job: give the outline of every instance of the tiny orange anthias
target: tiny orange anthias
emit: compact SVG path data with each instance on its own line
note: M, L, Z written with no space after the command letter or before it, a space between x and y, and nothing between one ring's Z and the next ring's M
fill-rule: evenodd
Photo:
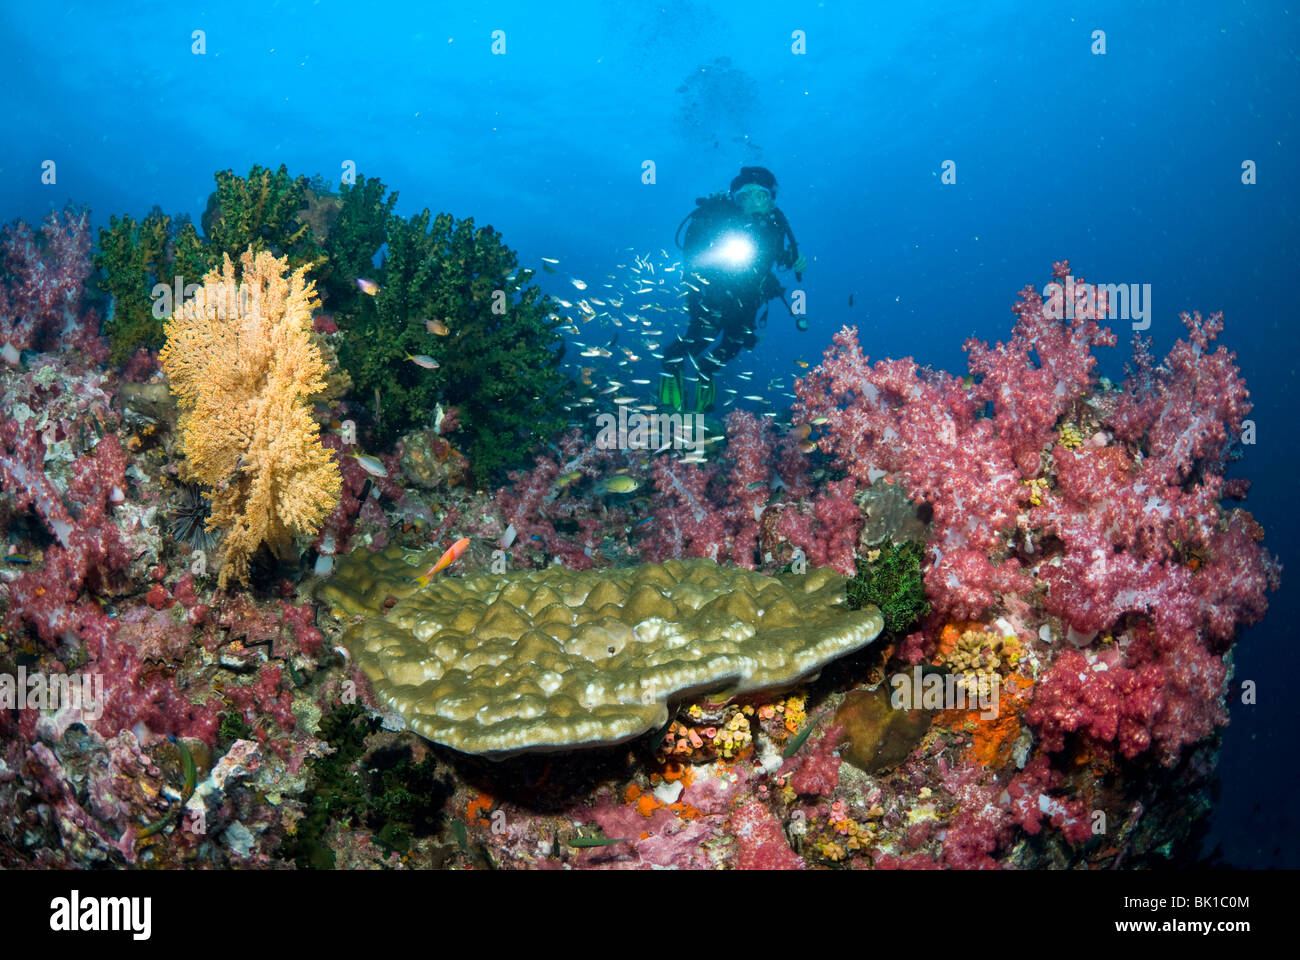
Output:
M470 538L461 538L443 553L433 567L426 573L416 580L422 586L426 586L434 575L451 564L461 556L470 543Z

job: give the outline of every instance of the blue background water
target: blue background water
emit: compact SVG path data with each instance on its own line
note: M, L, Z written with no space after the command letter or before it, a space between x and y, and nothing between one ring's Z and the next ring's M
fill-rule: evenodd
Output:
M1252 389L1259 440L1235 471L1255 481L1248 506L1268 529L1268 542L1295 574L1297 455L1292 433L1297 384L1294 306L1298 70L1295 15L1279 3L935 4L918 13L911 4L805 3L273 3L240 11L156 3L4 4L0 11L1 116L0 217L37 220L69 199L91 205L97 226L114 213L202 212L216 168L243 174L255 163L336 179L345 160L400 191L399 213L430 207L495 225L527 266L557 256L566 275L602 277L626 249L671 250L673 229L698 196L724 187L742 163L768 165L782 184L778 198L811 261L805 280L813 329L798 335L778 305L755 353L739 360L762 376L789 373L792 353L814 359L841 324L856 324L872 357L909 355L951 370L963 370L962 339L1005 337L1015 290L1047 282L1052 261L1068 257L1078 273L1096 281L1152 283L1157 355L1182 332L1179 310L1225 311L1226 334ZM1300 866L1295 823L1294 591L1284 584L1262 625L1246 631L1236 654L1237 675L1260 683L1259 706L1233 706L1221 764L1222 790L1209 841L1235 866ZM1102 372L1119 378L1130 334L1120 326L1120 348L1106 352ZM57 185L40 184L40 164L57 161ZM792 30L807 31L807 55L791 54ZM1256 161L1259 184L1241 184L1242 161ZM191 31L206 30L207 54L191 54ZM554 293L571 296L563 275L540 279ZM941 163L956 162L957 184L940 185ZM492 30L505 30L506 55L491 55ZM1106 31L1106 55L1091 53L1094 29ZM656 164L656 183L641 182L645 160Z

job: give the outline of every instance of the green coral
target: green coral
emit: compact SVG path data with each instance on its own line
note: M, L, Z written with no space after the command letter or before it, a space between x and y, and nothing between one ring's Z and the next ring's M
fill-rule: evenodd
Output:
M359 295L355 280L359 278L372 278L375 272L374 257L386 241L388 224L398 197L397 191L385 197L386 188L381 180L358 175L355 184L343 184L334 199L337 204L337 215L322 238L326 262L316 276L318 288L328 308L337 312L355 306ZM323 196L317 186L312 189L316 197Z
M298 825L296 833L286 845L286 855L294 860L300 868L334 869L334 852L325 844L325 834L336 817L346 816L349 821L365 806L366 796L363 784L353 767L364 754L366 737L378 729L379 720L366 717L363 707L355 703L338 707L322 718L318 738L327 742L332 749L330 754L312 763L313 784L304 818Z
M438 403L459 408L465 447L477 479L483 481L504 467L519 463L527 451L549 438L564 425L560 405L571 384L561 372L562 339L555 330L563 321L552 313L538 287L529 285L533 271L516 269L517 258L490 226L476 229L472 218L458 221L448 214L431 215L427 209L407 220L394 215L388 221L386 258L376 277L382 288L376 297L354 295L339 324L344 333L339 360L352 377L360 398L373 407L376 441L384 446L405 432L428 424ZM440 364L437 370L427 370L409 361L406 355L429 354ZM439 337L427 329L429 319L445 323L451 334Z
M110 361L123 364L138 348L158 349L163 343L163 310L156 313L152 288L160 282L171 287L179 277L183 286L200 283L211 268L220 267L225 253L235 260L251 245L256 250L266 249L288 258L293 269L305 263L320 267L327 261L319 243L307 221L316 199L304 177L291 178L283 164L276 172L254 165L247 177L239 177L229 170L215 173L216 189L210 196L202 221L205 237L201 237L187 217L171 218L156 207L138 224L131 216L113 217L99 235L99 248L92 260L99 272L99 287L113 297L112 315L104 325L111 344Z
M218 744L227 747L236 740L252 738L252 729L240 712L235 709L221 713L218 734Z
M872 559L856 558L857 575L847 583L848 605L855 610L867 605L876 605L883 612L886 634L895 637L904 635L915 622L929 612L930 607L926 595L921 567L924 555L923 545L917 541L908 541L901 544L886 542Z
M206 250L210 267L221 266L223 253L235 260L251 246L255 252L265 250L288 259L290 270L306 264L321 266L324 255L312 230L302 215L308 208L309 182L305 176L291 177L283 164L274 172L255 164L247 177L239 177L230 170L215 173L216 189L210 198L201 222L207 239Z
M448 782L437 774L437 762L430 758L415 762L408 747L379 749L367 755L367 738L378 730L380 722L357 703L337 707L322 718L318 737L328 743L333 752L312 762L312 786L306 800L305 816L286 845L285 854L301 868L334 869L335 857L326 840L332 823L360 824L373 832L374 840L386 852L406 853L413 837L429 836L441 831L443 807L452 790Z
M172 287L179 276L184 284L199 282L206 271L206 254L193 224L183 217L174 221L156 207L138 224L131 216L111 217L108 228L100 228L98 248L93 257L100 289L111 295L113 304L111 315L103 326L112 346L110 358L113 363L123 363L140 348L158 349L163 341L163 316L155 315L153 289L159 283Z
M378 179L360 176L334 193L321 178L292 177L283 164L275 171L255 164L246 177L220 170L202 220L203 238L188 221L170 219L157 208L139 224L129 217L115 218L101 234L97 259L102 287L114 297L115 309L107 325L114 363L124 363L140 346L156 349L162 344L162 316L155 316L151 292L156 283L197 283L228 254L234 260L249 247L287 257L291 268L309 264L327 310L333 311L342 333L338 360L352 380L354 396L374 417L370 442L382 449L407 431L429 425L438 406L459 408L460 433L457 440L480 483L521 462L528 452L551 438L565 424L561 406L573 385L560 369L564 346L557 329L563 324L526 269L516 272L517 258L493 229L427 210L406 219L392 213L398 197ZM408 355L432 355L440 369L430 371L407 360ZM359 277L379 283L379 296L364 295L355 284ZM451 332L443 338L428 331L426 320L443 322ZM375 268L375 255L387 245L383 266Z

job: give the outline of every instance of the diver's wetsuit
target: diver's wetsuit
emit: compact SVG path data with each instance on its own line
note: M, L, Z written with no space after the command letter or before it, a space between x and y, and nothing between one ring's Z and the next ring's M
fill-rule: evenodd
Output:
M665 371L678 374L687 355L698 357L722 335L711 355L698 362L703 376L711 376L742 349L756 346L755 316L764 303L782 293L782 288L770 271L774 264L789 268L798 256L786 219L778 208L762 216L747 216L738 204L723 194L700 201L698 209L692 213L683 246L685 278L701 289L688 297L690 323L685 338L678 339L666 349L663 362ZM753 261L739 268L710 262L710 255L738 234L744 234L755 247Z

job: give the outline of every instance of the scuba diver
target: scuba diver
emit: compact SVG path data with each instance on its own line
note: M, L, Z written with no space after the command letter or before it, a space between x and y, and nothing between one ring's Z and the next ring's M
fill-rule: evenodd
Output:
M712 408L716 393L715 374L743 348L752 348L757 344L756 326L765 326L767 311L756 321L758 310L773 297L784 297L785 291L771 272L773 264L796 271L796 279L801 281L807 258L801 255L786 217L774 204L778 182L767 168L745 166L731 182L729 192L696 199L697 207L679 224L674 240L684 253L683 274L694 279L689 302L690 323L687 332L665 351L658 392L660 403L681 410L684 404L684 370L688 360L699 374L695 402L696 413ZM794 318L800 331L809 328L805 317ZM684 244L680 239L681 229L689 223ZM712 346L712 354L700 356Z

